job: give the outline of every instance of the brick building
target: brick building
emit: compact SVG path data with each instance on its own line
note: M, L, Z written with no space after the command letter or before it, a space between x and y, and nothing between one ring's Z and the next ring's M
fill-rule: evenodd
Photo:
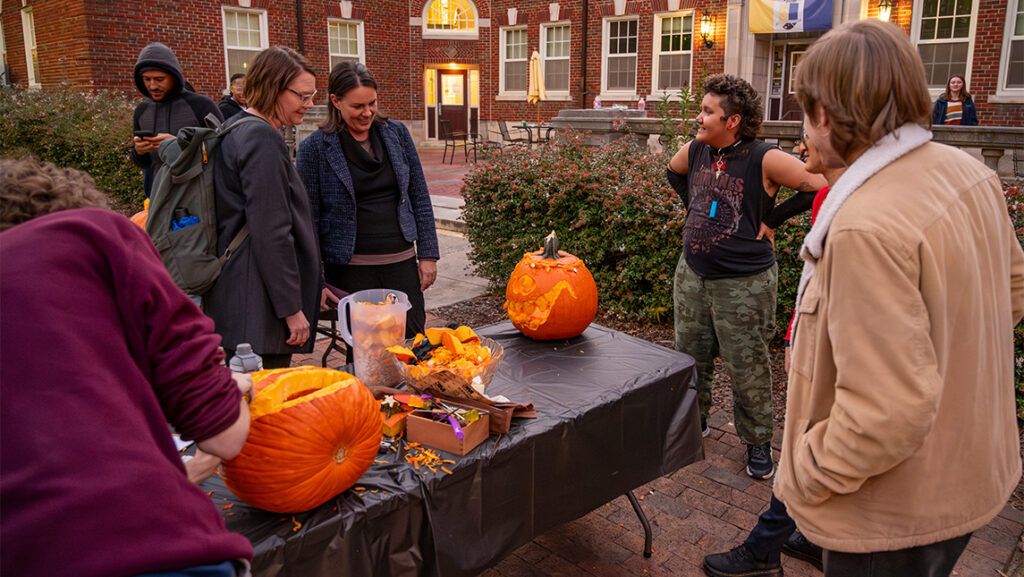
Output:
M640 97L650 102L709 73L728 72L744 76L764 93L768 119L798 119L800 115L791 88L792 71L809 44L824 32L753 34L749 30L751 0L290 0L151 0L142 4L101 0L0 0L0 39L4 81L31 86L65 85L133 90L132 70L138 51L150 41L159 40L173 48L195 90L217 98L232 72L243 71L250 56L269 45L286 44L305 54L317 70L322 104L330 65L342 59L359 59L368 65L380 83L381 112L408 124L424 141L437 138L437 119L448 118L454 127L490 127L493 120L536 119L537 107L526 103L528 57L536 49L542 57L549 99L540 104L540 116L548 120L564 108L588 108L598 94L604 103L634 106ZM935 97L951 73L965 75L983 125L1024 126L1024 0L832 0L832 24L879 16L879 3L892 5L889 17L907 32L924 59Z

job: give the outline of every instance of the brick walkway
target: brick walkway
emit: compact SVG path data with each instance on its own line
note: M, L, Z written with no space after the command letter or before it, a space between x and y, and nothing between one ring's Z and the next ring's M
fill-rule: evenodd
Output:
M681 577L705 575L700 568L703 556L732 548L741 542L757 521L757 516L767 508L771 487L770 482L753 480L745 474L745 450L726 414L719 412L711 414L712 434L704 441L705 459L634 490L650 522L654 536L652 559L643 559L643 530L627 499L620 497L583 517L548 531L483 573L479 577L595 577L650 576ZM952 575L959 577L998 577L1013 553L1024 528L1024 513L1007 507L990 524L975 533ZM786 576L797 577L822 575L812 565L783 556L783 566ZM319 365L327 340L320 339L313 354L294 356L294 365ZM339 369L345 362L341 355L332 352L327 365ZM428 313L427 326L440 326L444 321ZM781 431L776 431L776 461Z
M472 169L472 151L470 155L470 161L466 163L464 155L461 150L456 151L455 157L451 164L441 162L444 152L444 147L420 147L418 151L431 195L435 195L461 198L462 180L464 175Z

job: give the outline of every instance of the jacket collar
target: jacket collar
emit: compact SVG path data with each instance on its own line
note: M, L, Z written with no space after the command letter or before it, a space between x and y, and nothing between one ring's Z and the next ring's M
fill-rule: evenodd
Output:
M325 134L325 153L328 163L341 183L354 205L355 200L354 188L346 159L344 155L340 137L337 133Z

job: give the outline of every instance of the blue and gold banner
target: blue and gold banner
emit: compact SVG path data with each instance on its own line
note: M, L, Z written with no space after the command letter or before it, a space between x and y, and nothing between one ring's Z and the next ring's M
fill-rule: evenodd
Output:
M817 31L825 31L832 28L832 20L833 0L750 0L749 26L752 33L775 33Z

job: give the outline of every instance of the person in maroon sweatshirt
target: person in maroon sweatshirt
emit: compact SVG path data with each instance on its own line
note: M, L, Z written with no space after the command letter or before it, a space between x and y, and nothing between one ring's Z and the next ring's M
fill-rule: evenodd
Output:
M210 497L190 480L167 423L204 452L202 470L189 470L195 480L211 472L218 458L232 458L241 450L249 430L249 411L229 370L219 364L223 357L211 321L174 285L146 233L125 218L102 208L106 201L87 174L37 161L0 158L0 461L0 549L0 575L64 576L192 575L198 569L211 576L247 575L253 549L245 537L229 532Z

